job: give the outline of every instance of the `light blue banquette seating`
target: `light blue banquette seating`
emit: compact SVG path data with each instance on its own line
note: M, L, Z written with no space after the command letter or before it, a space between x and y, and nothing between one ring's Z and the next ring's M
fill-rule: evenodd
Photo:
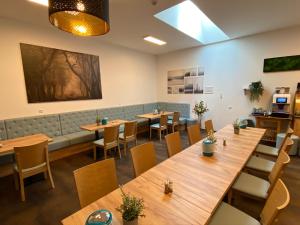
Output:
M38 133L43 133L52 138L54 140L49 143L49 151L54 151L78 144L89 142L92 142L95 138L94 132L86 131L82 130L79 126L94 123L98 114L100 118L106 117L110 120L116 119L135 120L138 122L138 127L149 125L147 119L137 118L136 115L153 112L156 109L160 109L166 111L179 111L181 115L180 120L180 124L187 124L193 119L190 119L190 104L159 102L157 103L153 103L125 106L121 107L105 108L90 110L70 112L60 114L40 116L1 120L0 123L0 137L2 140L15 138ZM6 160L1 157L0 156L0 163ZM120 126L120 131L122 132L124 128ZM104 134L100 131L100 137Z

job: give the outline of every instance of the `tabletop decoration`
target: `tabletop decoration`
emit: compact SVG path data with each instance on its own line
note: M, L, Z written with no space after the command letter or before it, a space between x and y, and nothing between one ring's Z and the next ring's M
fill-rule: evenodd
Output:
M138 198L134 196L129 195L129 194L124 192L122 188L122 186L120 186L120 188L122 195L122 203L119 208L115 209L118 211L121 213L122 213L123 224L126 225L137 225L138 223L138 218L141 217L145 217L144 213L143 215L144 205L144 201L142 198Z
M205 112L209 111L209 109L208 109L207 105L204 104L204 101L201 100L200 102L195 104L193 110L193 112L197 115L199 124L201 124L201 120Z
M234 132L234 134L239 134L240 132L240 121L241 120L237 119L233 122Z
M102 125L107 125L108 121L108 117L104 117L102 120Z
M173 182L171 180L167 179L167 180L164 184L164 192L165 194L169 194L173 192Z
M89 216L86 221L86 225L111 225L112 223L112 216L111 212L105 209L101 209L94 212L90 215Z
M100 118L97 114L96 119L96 123L98 127L100 124Z
M210 157L214 155L213 154L216 148L216 142L217 140L215 136L214 137L214 133L213 131L209 131L208 134L207 138L202 142L203 155L206 156Z
M227 145L226 138L223 138L223 146L226 146Z

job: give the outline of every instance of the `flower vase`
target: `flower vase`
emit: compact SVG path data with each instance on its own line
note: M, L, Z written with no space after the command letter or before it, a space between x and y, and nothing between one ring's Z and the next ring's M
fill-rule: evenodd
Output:
M200 124L200 128L201 126L202 115L198 115L198 123Z
M135 219L131 221L127 221L123 219L123 225L138 225L138 218Z
M213 156L214 150L215 152L216 145L216 141L212 142L214 141L208 140L207 139L202 142L203 155L209 157Z
M234 134L237 134L237 136L240 132L240 127L234 127Z

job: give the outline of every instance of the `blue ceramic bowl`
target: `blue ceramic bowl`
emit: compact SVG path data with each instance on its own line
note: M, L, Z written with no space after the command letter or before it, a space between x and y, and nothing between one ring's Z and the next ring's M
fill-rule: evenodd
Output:
M88 225L111 225L112 221L112 216L111 212L105 209L101 209L94 212L88 217L85 224Z

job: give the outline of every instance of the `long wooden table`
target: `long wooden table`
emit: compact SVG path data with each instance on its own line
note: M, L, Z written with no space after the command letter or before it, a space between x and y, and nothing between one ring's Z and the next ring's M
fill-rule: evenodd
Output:
M48 142L52 141L53 140L46 135L44 134L34 134L36 135L31 135L17 138L0 141L0 143L2 146L0 148L0 156L10 154L12 154L14 150L14 147L31 145L36 143L48 140Z
M153 225L168 224L207 224L216 209L253 152L265 132L265 129L253 128L242 129L239 135L234 134L232 125L228 125L219 131L215 133L217 140L217 149L213 157L206 157L202 156L202 140L161 163L144 173L140 176L124 185L125 192L130 192L131 194L144 199L146 208L144 213L147 217L139 219L139 224ZM121 214L115 210L121 203L121 195L120 190L116 190L61 221L65 225L84 225L89 214L96 210L104 208L110 210L113 215L113 224L122 224ZM173 180L174 193L166 196L163 192L163 184L166 179ZM227 146L223 146L223 138L226 138Z
M104 127L115 126L120 125L125 123L129 121L126 120L116 119L117 120L113 120L106 122L108 123L104 125L100 123L98 126L96 123L92 124L84 125L80 126L81 129L89 131L94 131L95 133L96 139L99 139L99 130L106 128Z

